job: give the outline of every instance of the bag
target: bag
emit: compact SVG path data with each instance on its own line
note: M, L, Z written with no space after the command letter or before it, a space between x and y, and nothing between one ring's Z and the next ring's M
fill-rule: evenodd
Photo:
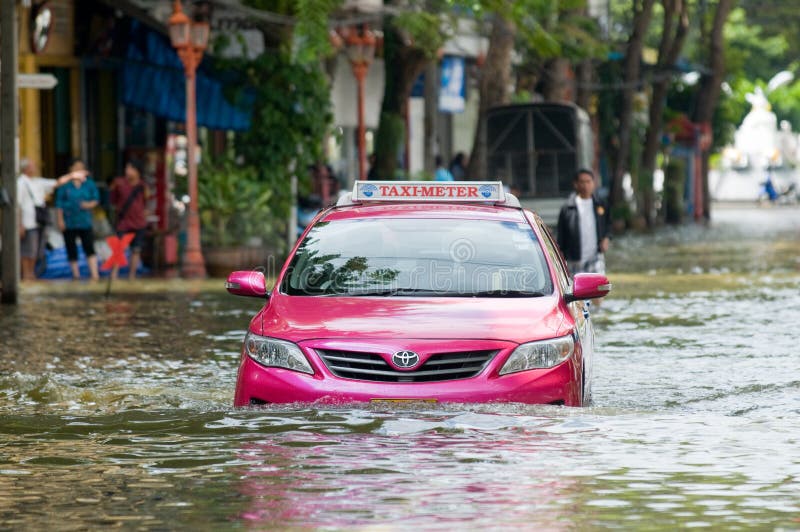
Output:
M40 206L35 204L35 198L31 189L29 183L26 183L27 190L32 202L34 203L36 223L38 227L44 227L51 224L50 214L48 208L44 205Z
M43 227L51 224L49 209L45 206L35 206L35 213L37 226Z

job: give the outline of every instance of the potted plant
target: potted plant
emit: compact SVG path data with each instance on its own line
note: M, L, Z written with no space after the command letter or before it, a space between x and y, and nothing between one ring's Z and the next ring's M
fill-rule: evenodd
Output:
M201 223L203 252L208 273L213 277L226 277L231 271L266 267L271 257L281 252L281 230L282 222L275 217L271 208L272 191L259 177L255 168L239 164L229 156L203 162L200 167L198 183L198 206Z

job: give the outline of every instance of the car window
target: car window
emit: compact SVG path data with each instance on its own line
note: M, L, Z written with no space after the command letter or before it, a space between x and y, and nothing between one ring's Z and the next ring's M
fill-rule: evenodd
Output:
M560 285L563 291L567 289L571 282L568 268L564 260L563 255L557 246L550 230L545 224L539 223L538 225L541 232L544 236L544 243L547 250L550 255Z
M537 296L552 293L553 287L541 245L531 227L526 223L460 219L370 218L320 222L312 228L298 248L282 281L282 292L292 295L383 295L492 296Z

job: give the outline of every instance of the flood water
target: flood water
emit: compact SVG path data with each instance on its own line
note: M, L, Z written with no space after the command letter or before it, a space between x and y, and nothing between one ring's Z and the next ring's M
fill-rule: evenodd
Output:
M800 210L794 208L752 209L716 209L711 227L690 226L616 238L608 261L614 292L595 313L597 341L593 406L585 408L508 405L395 405L293 406L251 410L231 408L240 341L259 301L226 295L220 283L119 282L106 300L103 288L65 283L25 286L17 308L0 308L0 530L125 528L130 529L286 529L363 530L512 529L579 530L611 528L657 530L682 528L800 530L800 355L797 350L800 309Z

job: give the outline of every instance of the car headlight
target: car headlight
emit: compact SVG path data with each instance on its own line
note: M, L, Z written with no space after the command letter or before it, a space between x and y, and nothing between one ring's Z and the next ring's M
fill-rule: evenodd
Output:
M314 372L305 356L297 345L290 342L262 336L248 332L244 341L244 350L250 358L262 365L272 367L279 367L313 375Z
M574 342L572 334L559 338L522 344L516 348L498 373L503 375L533 369L551 368L569 358L574 353Z

